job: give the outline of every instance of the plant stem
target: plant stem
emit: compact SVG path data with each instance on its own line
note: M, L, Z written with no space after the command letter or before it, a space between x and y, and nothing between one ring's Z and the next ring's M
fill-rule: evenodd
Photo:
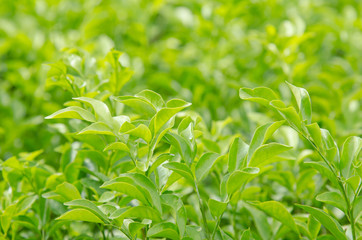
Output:
M223 212L217 219L217 221L212 233L211 239L214 240L215 235L220 223L221 218L223 214Z
M195 184L195 189L198 197L200 208L200 209L202 216L203 224L204 226L207 239L211 239L210 238L209 234L210 235L207 223L206 215L204 210L205 210L203 205L202 200L200 196L199 190L196 181Z
M294 130L295 130L310 143L320 156L327 165L337 180L338 182L338 186L342 194L346 204L347 209L346 210L346 215L351 225L352 235L353 240L357 240L356 235L354 219L353 212L353 205L351 205L347 195L346 190L340 178L334 170L333 166L329 162L316 145L312 140L311 140L304 134L297 129L296 129L291 126Z

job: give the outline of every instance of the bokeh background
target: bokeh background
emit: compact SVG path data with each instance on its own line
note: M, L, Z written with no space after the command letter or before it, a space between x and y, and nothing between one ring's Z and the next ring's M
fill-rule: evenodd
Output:
M179 97L193 103L192 109L200 113L210 127L215 120L233 119L229 126L247 137L259 122L267 121L268 115L260 114L260 106L240 101L237 90L241 87L267 86L277 91L286 99L290 98L284 84L285 80L307 89L312 97L314 119L321 127L329 129L338 142L342 143L349 135L362 135L362 60L362 0L258 0L249 1L183 0L129 1L111 0L0 0L0 158L6 159L21 152L31 152L45 147L45 157L49 162L55 156L53 148L65 140L44 121L44 117L61 108L64 102L71 100L71 94L50 80L48 71L54 63L62 63L78 71L68 71L69 76L96 79L105 78L107 69L102 61L111 48L124 52L120 59L121 63L133 71L133 77L117 95L134 94L146 88L159 92L166 98Z

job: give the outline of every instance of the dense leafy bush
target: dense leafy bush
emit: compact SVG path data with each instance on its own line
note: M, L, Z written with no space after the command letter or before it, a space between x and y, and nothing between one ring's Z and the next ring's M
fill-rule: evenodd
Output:
M362 3L350 1L219 1L52 1L39 0L35 1L7 1L0 9L0 49L2 64L0 68L0 109L1 113L0 138L0 201L0 239L263 239L362 239L362 160L361 64L359 60L362 21L360 14Z

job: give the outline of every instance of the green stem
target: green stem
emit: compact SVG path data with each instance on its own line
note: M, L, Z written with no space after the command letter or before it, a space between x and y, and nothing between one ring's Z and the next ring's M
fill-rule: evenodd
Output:
M309 137L305 135L297 129L296 129L291 126L294 130L295 130L310 143L320 156L322 159L327 165L337 180L338 182L338 186L342 194L346 204L347 209L346 210L346 215L351 225L352 234L353 240L357 240L356 235L354 219L353 212L353 205L351 206L350 202L347 195L346 190L340 178L334 170L333 166L331 164L322 153L313 141L308 138Z
M211 239L214 240L216 232L219 226L221 218L223 214L223 212L217 219L216 225L215 226L213 230Z
M195 188L198 198L201 212L202 216L203 224L204 226L207 239L211 239L210 238L209 234L210 235L207 223L207 220L206 215L204 210L205 210L203 205L202 200L200 196L199 190L196 181L195 184Z

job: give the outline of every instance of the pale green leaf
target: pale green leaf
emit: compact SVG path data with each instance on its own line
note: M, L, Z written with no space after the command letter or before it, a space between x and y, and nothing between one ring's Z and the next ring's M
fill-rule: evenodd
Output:
M73 99L86 103L90 104L94 110L97 120L108 124L113 124L113 119L108 107L106 104L99 100L93 99L94 98L83 97L79 97L77 98L73 98Z
M171 170L185 178L190 184L194 185L194 178L192 173L189 167L185 164L177 162L172 162L164 164L162 166Z
M96 120L95 116L90 112L82 108L76 106L72 106L64 109L62 109L44 118L49 119L64 118L68 118L85 120L91 122L95 122Z
M325 192L316 196L316 200L329 204L338 208L342 210L342 211L346 211L346 209L345 202L343 198L339 193L335 192Z
M90 125L81 130L78 134L80 135L85 134L95 134L108 135L115 136L115 135L109 127L105 124L101 122L95 122L97 123L93 123Z
M319 209L313 207L296 204L296 206L297 206L308 212L314 217L332 234L339 240L348 240L343 230L343 229L336 219L330 216L325 212Z
M107 223L109 222L107 217L95 204L88 200L84 199L76 199L78 200L73 200L69 202L64 203L64 205L68 206L71 208L80 208L85 209L91 212L96 215L96 216L102 220Z
M303 88L297 87L293 85L288 82L286 82L288 86L291 90L293 94L297 104L299 111L299 113L302 118L302 119L307 121L307 125L311 123L312 113L311 101L308 92Z
M227 194L230 196L235 192L238 190L251 179L251 178L256 176L259 172L259 168L254 168L248 167L241 170L237 170L232 173L228 179L226 184Z
M105 147L103 151L113 150L117 150L127 152L131 151L130 150L127 145L121 142L115 142L110 144L109 144Z
M181 239L177 231L177 227L173 223L169 222L163 222L165 223L160 223L153 226L149 229L147 233L147 237L154 238L165 238L175 240Z
M270 144L265 144L256 149L252 156L251 157L248 166L252 167L256 167L266 165L267 162L268 164L268 160L271 159L277 155L289 150L293 147L277 143L268 143Z
M284 206L284 205L279 202L273 201L266 201L268 202L263 202L256 204L256 206L270 216L279 221L286 226L287 226L296 233L299 234L299 232L294 220L292 216L287 210Z
M195 167L195 175L197 180L200 181L208 174L210 170L213 166L217 159L218 159L220 155L216 153L206 153L202 155L198 161Z
M60 216L61 217L56 218L56 220L65 220L78 221L82 221L98 223L104 223L99 217L90 211L86 209L82 209L81 208L77 209L74 209L67 212Z
M208 204L211 214L216 218L220 217L223 214L227 207L228 203L226 202L221 202L213 199L209 199Z
M352 136L352 137L347 138L343 145L342 149L340 165L340 169L343 176L346 178L350 177L352 163L356 160L358 156L362 149L362 140L361 138L356 136Z
M277 94L272 90L270 88L262 87L258 87L253 89L247 88L241 88L239 91L239 96L242 100L246 100L259 103L263 105L268 105L270 101L275 100L279 99L278 98Z
M229 173L231 173L236 170L238 170L242 167L244 158L245 158L248 152L249 146L239 137L234 139L230 147L228 159L228 169Z

